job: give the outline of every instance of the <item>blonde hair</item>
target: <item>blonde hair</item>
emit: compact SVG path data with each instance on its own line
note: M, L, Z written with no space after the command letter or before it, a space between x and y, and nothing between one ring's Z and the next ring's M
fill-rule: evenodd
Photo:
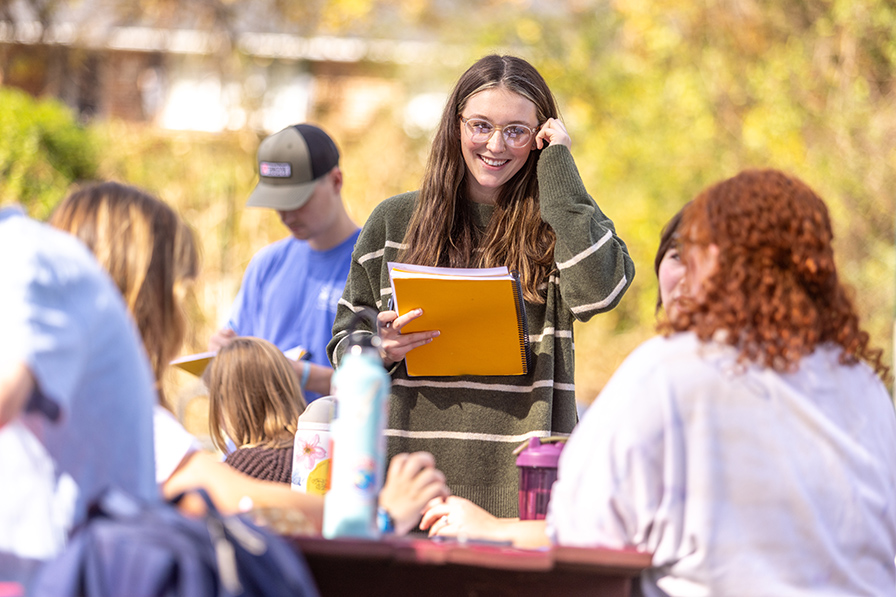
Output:
M287 357L270 342L254 337L239 337L234 339L217 353L205 374L210 403L209 418L210 435L215 446L223 450L226 444L225 432L239 447L257 445L273 448L291 447L295 435L298 417L304 410L306 405L297 376Z
M193 233L172 208L159 199L135 187L114 182L104 182L79 189L68 196L54 211L50 219L50 224L79 238L92 252L117 285L137 325L154 372L161 403L170 408L159 386L159 382L170 360L176 356L181 347L187 324L181 305L186 283L197 277L199 257Z

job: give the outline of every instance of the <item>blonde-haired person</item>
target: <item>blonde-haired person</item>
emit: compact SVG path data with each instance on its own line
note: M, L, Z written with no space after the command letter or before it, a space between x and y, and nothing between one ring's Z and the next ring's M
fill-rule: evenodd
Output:
M220 349L204 375L209 397L209 432L215 446L226 454L228 438L235 444L237 449L227 454L225 462L237 470L261 480L290 483L293 457L293 448L298 418L306 406L296 373L286 356L273 344L263 339L250 337L236 337Z
M199 257L193 233L170 206L137 188L114 182L106 182L84 187L70 194L53 212L49 223L56 228L69 232L81 240L92 252L117 285L137 325L157 380L161 380L170 360L176 356L181 347L187 325L181 304L186 288L198 275ZM158 382L157 386L163 406L172 407L166 402Z
M181 302L184 287L197 274L199 257L192 232L169 206L157 198L135 187L114 182L103 182L82 188L69 195L53 212L51 223L81 239L110 274L129 304L155 371L157 385L169 362L180 349L184 332ZM203 487L224 512L238 512L249 500L256 507L286 507L301 511L318 530L322 524L323 501L317 496L295 492L281 484L254 479L221 462L215 455L200 449L198 443L166 408L156 407L154 418L156 478L166 498L196 487ZM408 491L398 493L396 501L382 505L389 511L401 512L408 519L420 513L425 498L447 493L442 476L434 467L430 455L410 454L412 466L404 467L394 479L397 485L407 485Z
M362 305L378 309L383 348L392 377L389 430L389 453L422 449L434 453L454 493L465 496L499 516L517 516L517 474L512 451L521 438L570 434L577 421L574 378L574 324L616 307L634 277L634 265L613 224L587 192L570 151L572 143L548 84L533 66L519 57L490 55L479 60L462 74L448 99L434 139L420 190L386 199L370 215L356 244L346 289L339 306L328 351L336 366L347 347L348 333L355 313ZM401 334L406 323L425 314L419 310L400 316L389 307L391 289L387 263L393 261L430 266L473 268L505 266L521 275L532 356L528 373L520 376L409 377L404 362L405 354L428 342L439 343L438 330Z

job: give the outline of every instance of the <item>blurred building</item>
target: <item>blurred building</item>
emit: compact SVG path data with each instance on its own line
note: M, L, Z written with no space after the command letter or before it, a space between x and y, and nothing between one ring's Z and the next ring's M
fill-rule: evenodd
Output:
M246 127L264 134L298 121L334 116L348 129L362 129L383 110L400 106L409 127L429 128L437 117L445 97L404 88L395 73L408 63L444 62L449 55L428 42L298 35L286 32L276 15L232 18L227 22L210 23L188 17L172 25L170 18L164 26L120 14L121 2L86 1L62 4L49 18L40 18L26 2L19 3L13 18L0 22L0 84L19 87L36 96L53 95L72 107L83 119L110 118L153 124L167 129L215 132Z

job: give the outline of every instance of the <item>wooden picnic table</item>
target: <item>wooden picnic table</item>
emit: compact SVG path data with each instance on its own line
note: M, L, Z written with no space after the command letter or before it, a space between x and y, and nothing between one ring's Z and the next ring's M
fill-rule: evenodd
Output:
M438 541L418 537L386 538L377 541L357 539L329 539L302 536L290 538L308 563L323 597L355 595L396 597L406 595L446 596L451 595L481 596L590 595L625 597L631 595L633 581L650 563L650 554L629 550L556 547L540 550L523 550L501 545L474 542Z

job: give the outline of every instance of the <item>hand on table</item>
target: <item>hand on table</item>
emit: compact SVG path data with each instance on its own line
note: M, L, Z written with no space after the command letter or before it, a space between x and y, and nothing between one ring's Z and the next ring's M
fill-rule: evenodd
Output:
M377 319L378 331L382 341L381 348L384 358L384 364L387 368L405 358L406 354L413 349L428 343L439 335L439 331L427 331L402 334L401 329L411 321L423 315L422 309L416 309L399 317L396 311L387 311L379 313Z
M472 538L496 540L504 540L501 530L507 519L498 519L485 510L466 499L455 496L450 496L445 499L434 499L428 503L420 524L422 530L429 530L429 536L439 536Z
M546 533L546 520L526 520L498 518L466 499L454 496L443 499L434 499L428 504L420 525L423 530L429 529L429 536L456 537L461 540L476 539L510 543L515 547L527 549L538 549L550 546L550 542Z
M395 526L395 534L404 535L414 527L420 519L426 504L435 499L440 500L450 495L443 473L435 467L435 460L433 455L427 452L399 453L390 461L385 483L379 495L379 504L392 516Z

